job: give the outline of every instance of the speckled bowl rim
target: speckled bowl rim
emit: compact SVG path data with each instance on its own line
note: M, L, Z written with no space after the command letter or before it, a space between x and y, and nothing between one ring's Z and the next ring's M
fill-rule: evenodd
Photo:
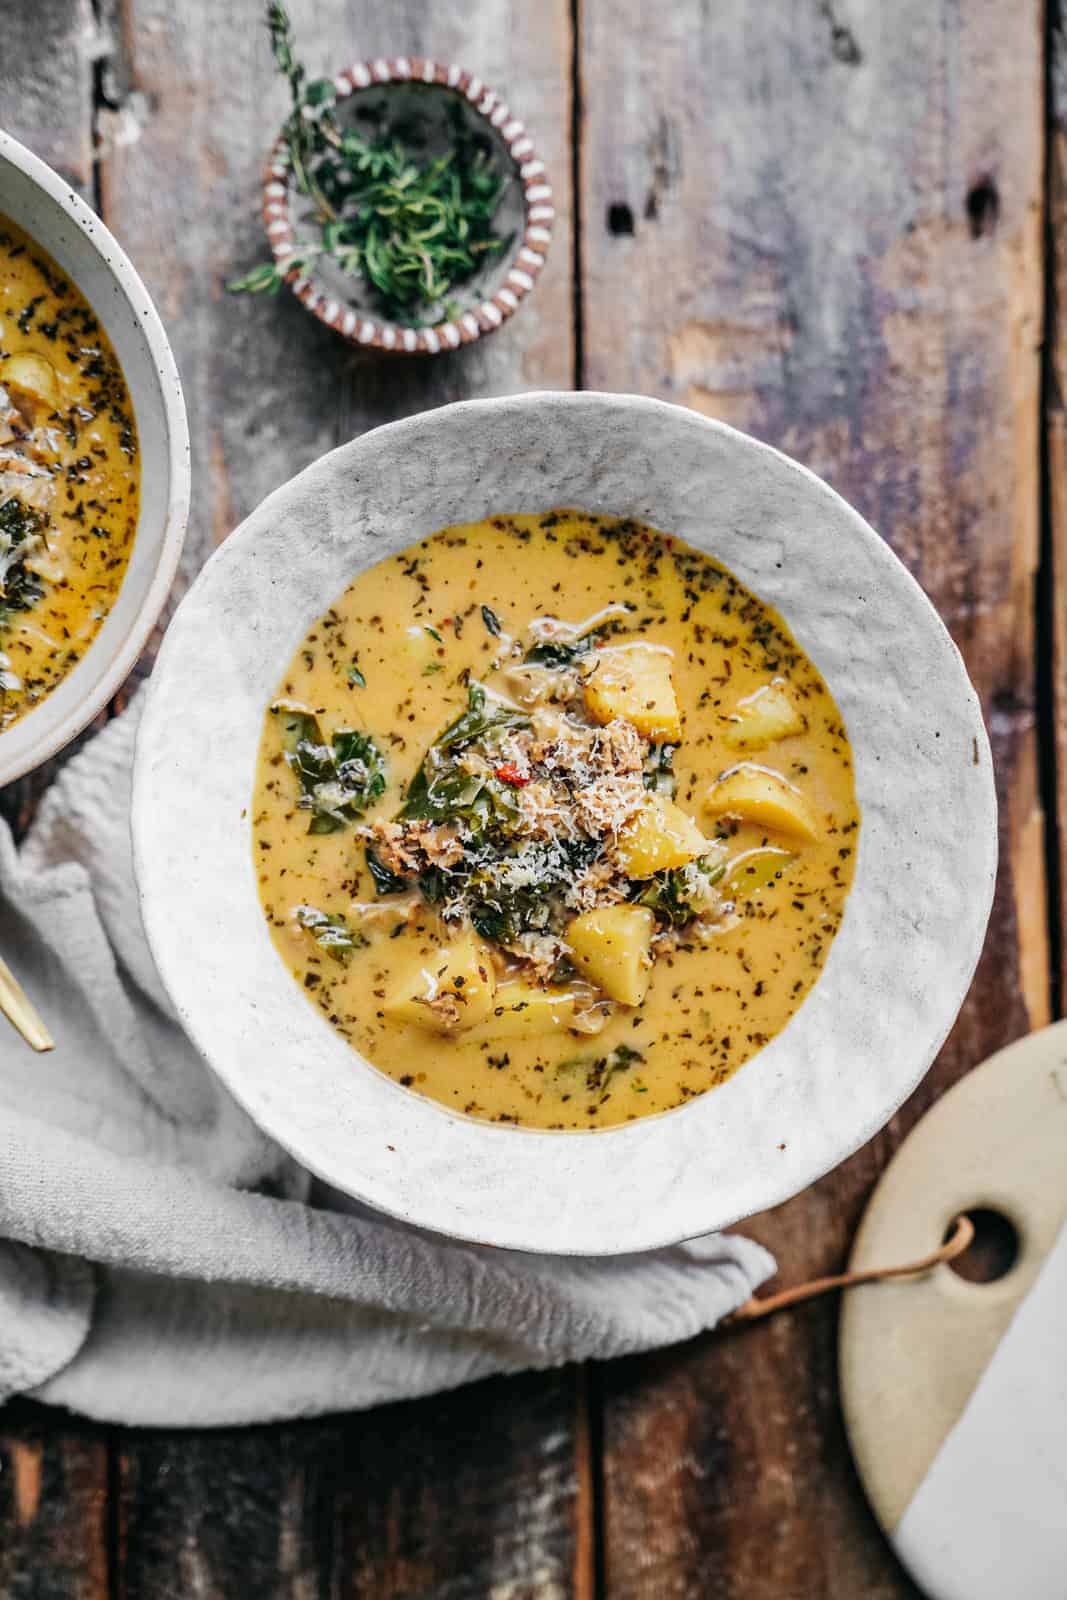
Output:
M388 354L436 354L468 345L501 327L533 289L545 262L555 216L552 191L542 161L524 124L514 116L507 103L478 77L457 66L418 57L397 57L358 62L333 79L339 99L378 85L415 82L443 87L464 96L504 141L523 187L525 226L521 241L513 246L509 270L501 287L472 311L428 329L415 329L358 311L355 307L343 304L314 273L287 272L285 282L310 313L354 345ZM262 216L275 263L283 270L296 245L290 214L289 168L282 136L272 149L264 177Z
M42 765L81 733L122 687L146 646L174 584L187 529L191 492L191 456L187 412L176 362L160 316L135 267L103 221L58 173L7 133L0 131L0 158L20 172L60 210L96 254L141 330L158 387L160 411L164 427L168 486L166 503L156 535L158 545L153 573L127 629L117 643L106 641L106 622L76 667L41 703L0 738L0 788ZM58 710L70 696L62 691L80 673L88 674L88 686L66 710ZM89 296L95 313L102 316L102 307ZM62 267L77 285L78 273ZM142 474L153 465L142 456ZM146 537L139 521L136 539ZM19 736L14 747L4 741Z
M453 404L378 428L326 455L269 497L209 560L172 622L151 681L134 764L132 833L145 933L179 1019L219 1076L262 1129L331 1186L404 1221L472 1242L536 1252L598 1256L646 1250L710 1232L782 1202L832 1169L881 1129L925 1074L957 1017L982 947L995 884L997 835L992 758L978 700L956 646L923 591L876 532L821 479L777 450L688 409L630 395L537 393ZM504 511L544 511L564 503L652 522L716 555L782 614L827 681L851 735L862 816L854 888L819 978L785 1027L724 1084L673 1110L600 1131L553 1132L474 1121L400 1085L357 1055L299 990L273 946L257 895L248 814L263 711L304 633L354 575L443 525ZM304 543L300 586L293 586L293 537Z

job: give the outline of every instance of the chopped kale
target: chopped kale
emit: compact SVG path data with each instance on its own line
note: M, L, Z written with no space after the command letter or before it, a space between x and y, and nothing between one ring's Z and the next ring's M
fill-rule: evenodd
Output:
M439 751L450 750L508 729L529 726L530 720L526 713L497 703L490 704L486 691L482 685L473 682L468 688L468 706L466 711L453 721L435 741L432 750Z
M315 715L278 704L271 708L282 721L282 735L286 761L297 776L301 787L300 809L311 811L310 834L323 834L338 831L363 813L384 791L386 784L384 759L373 739L357 730L338 730L328 745Z
M673 761L677 749L676 745L665 744L653 746L644 764L644 784L646 789L672 798L675 791L675 776L673 770Z
M560 670L572 665L598 648L603 634L611 634L618 631L620 624L614 617L598 623L578 638L567 642L550 640L542 640L527 651L523 659L525 664L540 665L553 669Z
M648 880L632 883L630 901L651 908L659 920L672 927L680 927L692 920L700 908L692 903L692 891L686 876L687 871L697 870L711 887L724 877L725 865L721 862L695 861L688 868L676 868L658 873Z
M518 809L513 788L494 777L470 774L450 764L434 770L425 762L412 779L398 817L401 821L420 820L436 822L462 821L468 824L473 836L480 836L493 824L505 824L513 820Z
M483 898L473 898L470 909L471 921L477 932L485 939L504 945L512 944L524 933L549 931L551 919L551 905L543 892L536 890L520 890L508 892L497 890Z
M631 1068L645 1059L642 1052L621 1042L608 1054L595 1057L575 1057L561 1062L556 1070L558 1075L585 1073L585 1089L595 1096L599 1105L607 1098L611 1082L616 1073Z
M402 892L408 888L408 881L402 876L391 872L382 862L373 847L368 846L365 852L367 865L379 895L388 895Z
M490 741L507 729L529 726L529 718L523 713L501 705L491 705L481 684L469 685L467 710L452 722L436 740L408 786L403 806L398 814L400 820L465 821L476 835L484 833L491 824L505 824L514 819L518 808L513 788L495 777L466 773L448 754L476 741Z
M571 643L544 641L537 644L527 651L523 659L525 664L540 665L553 669L564 669L582 657L590 653L594 647L595 633L591 634Z
M367 943L364 937L350 929L344 916L338 913L329 914L309 905L302 905L295 908L295 914L302 927L306 929L323 952L341 964L347 963L354 950Z
M0 621L3 613L29 609L44 594L44 587L39 577L26 567L26 560L41 544L49 521L41 511L26 505L15 496L0 504Z

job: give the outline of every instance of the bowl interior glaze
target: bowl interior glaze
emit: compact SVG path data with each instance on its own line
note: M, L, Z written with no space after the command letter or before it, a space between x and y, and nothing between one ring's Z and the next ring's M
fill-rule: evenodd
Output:
M325 457L270 497L213 557L179 610L163 646L140 733L134 796L134 841L146 929L164 981L186 1026L224 1081L264 1129L333 1186L400 1218L465 1239L535 1251L605 1254L645 1249L707 1232L784 1200L845 1158L885 1123L929 1067L964 998L984 938L997 857L991 757L976 697L951 639L918 586L861 517L810 472L755 440L678 407L629 396L536 394L454 405L377 430ZM248 812L263 711L305 630L359 571L442 526L499 512L543 512L562 504L640 519L711 553L782 614L832 690L851 734L862 819L854 888L821 978L786 1028L723 1086L663 1115L597 1133L548 1133L473 1122L402 1088L354 1054L298 989L272 946L256 894Z

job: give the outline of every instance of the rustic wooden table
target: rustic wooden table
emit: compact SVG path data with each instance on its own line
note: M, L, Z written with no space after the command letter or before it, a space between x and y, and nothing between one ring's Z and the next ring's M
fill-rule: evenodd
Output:
M990 720L1002 806L1002 870L992 929L974 990L936 1068L883 1135L807 1193L749 1225L796 1279L839 1268L870 1187L895 1146L937 1094L992 1049L1050 1018L1060 993L1062 897L1057 772L1063 777L1066 613L1052 576L1067 553L1067 453L1056 302L1067 283L1067 74L1057 1L941 0L806 0L770 7L752 0L437 0L292 0L298 34L315 69L383 53L426 54L467 64L504 92L537 135L555 187L559 221L547 271L528 308L486 344L444 359L367 366L293 304L228 299L223 281L261 256L258 171L284 105L254 0L6 0L0 82L0 120L95 202L143 272L176 346L190 410L197 487L182 582L265 493L321 452L378 422L468 395L571 385L659 394L749 429L811 464L864 512L926 586L964 653ZM190 1434L103 1429L22 1404L0 1415L0 1596L73 1600L210 1597L560 1597L885 1600L915 1593L874 1528L851 1467L835 1395L835 1308L821 1302L749 1330L606 1366L487 1383L447 1397L296 1426ZM54 767L6 791L4 813L24 826Z

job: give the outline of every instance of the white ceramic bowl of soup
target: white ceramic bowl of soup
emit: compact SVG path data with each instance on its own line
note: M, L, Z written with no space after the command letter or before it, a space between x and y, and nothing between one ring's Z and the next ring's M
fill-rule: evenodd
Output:
M266 500L210 561L173 620L152 681L138 745L132 825L146 931L180 1018L229 1089L266 1131L329 1184L395 1217L471 1241L536 1251L605 1254L647 1249L704 1233L782 1201L835 1166L881 1128L926 1072L955 1018L979 959L997 864L992 763L979 705L954 644L917 584L861 517L809 471L749 437L683 409L632 396L536 394L455 405L377 430L325 457ZM299 641L358 572L442 527L497 514L547 511L561 505L634 518L706 550L781 614L835 696L851 741L861 821L854 884L822 974L786 1027L724 1084L674 1110L597 1132L540 1131L475 1121L401 1086L356 1054L299 990L272 944L257 892L249 812L264 712Z
M98 217L58 174L8 135L0 132L0 213L10 218L54 259L87 301L103 327L120 362L131 399L138 434L141 477L139 516L132 554L118 595L85 654L33 710L0 734L0 787L40 765L77 735L116 693L136 662L163 607L176 572L188 518L190 491L189 435L179 375L163 326L145 287L123 250Z

